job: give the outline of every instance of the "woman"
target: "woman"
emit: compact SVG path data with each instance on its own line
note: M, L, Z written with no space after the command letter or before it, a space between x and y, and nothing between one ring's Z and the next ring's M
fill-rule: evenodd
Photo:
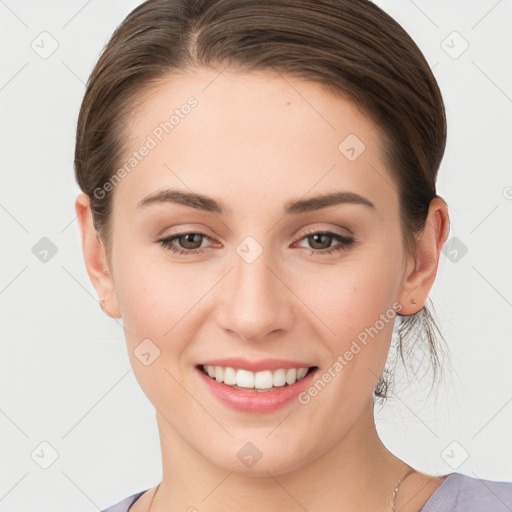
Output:
M78 123L75 169L82 192L76 202L86 267L106 314L123 320L130 359L136 378L156 410L164 474L159 485L129 497L107 511L355 511L509 510L512 506L512 484L477 480L461 474L429 475L416 470L387 450L376 431L373 413L375 399L386 399L391 381L383 373L397 315L402 344L418 324L423 327L436 368L434 324L425 306L449 227L447 204L436 193L436 176L445 149L446 123L442 98L427 62L407 33L378 7L368 1L150 0L135 9L117 29L90 76Z

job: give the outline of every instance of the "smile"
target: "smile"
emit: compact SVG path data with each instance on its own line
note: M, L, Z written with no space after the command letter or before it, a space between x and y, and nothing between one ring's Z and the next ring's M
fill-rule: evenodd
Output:
M292 406L294 399L310 385L318 372L319 368L315 366L308 367L304 362L281 360L250 361L246 359L231 358L222 360L206 361L196 366L196 371L207 392L228 407L245 413L270 413L288 405Z
M280 368L273 370L266 370L254 372L244 369L239 369L231 367L216 366L210 365L200 365L201 370L212 379L231 387L234 389L261 391L270 391L285 386L292 385L301 380L305 377L310 369L306 367L292 368Z

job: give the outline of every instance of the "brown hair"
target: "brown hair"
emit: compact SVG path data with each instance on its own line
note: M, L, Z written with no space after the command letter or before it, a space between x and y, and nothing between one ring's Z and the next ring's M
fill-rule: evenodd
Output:
M382 137L387 165L399 194L404 247L409 254L415 254L415 234L423 229L431 200L436 197L436 176L444 153L446 138L446 121L442 96L429 66L420 50L404 29L380 8L368 0L148 0L133 10L115 31L90 75L79 116L76 136L75 171L78 185L90 198L94 225L110 256L111 238L109 231L113 194L95 194L112 176L122 160L128 135L126 122L135 104L159 79L195 66L211 66L229 64L243 70L271 70L317 82L339 95L351 100L374 121ZM439 365L435 331L440 332L426 305L417 315L401 316L398 331L400 356L404 362L404 340L423 331L426 338L435 378ZM387 398L391 380L382 376L375 390L375 397Z

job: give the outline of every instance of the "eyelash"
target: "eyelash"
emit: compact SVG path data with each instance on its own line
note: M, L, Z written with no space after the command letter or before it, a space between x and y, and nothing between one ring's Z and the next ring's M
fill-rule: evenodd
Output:
M355 239L332 232L328 231L312 231L304 234L298 241L300 241L314 235L328 235L339 242L339 244L329 248L321 250L315 249L310 249L310 255L318 254L323 255L328 255L337 252L345 251L355 244ZM184 236L194 234L202 236L210 241L212 239L204 233L197 231L191 231L158 240L159 243L165 248L178 255L194 255L205 252L205 248L191 249L176 248L173 244L173 241Z

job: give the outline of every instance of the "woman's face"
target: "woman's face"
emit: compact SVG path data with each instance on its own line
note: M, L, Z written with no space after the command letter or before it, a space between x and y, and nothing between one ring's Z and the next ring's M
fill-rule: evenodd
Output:
M288 472L320 456L345 439L356 422L367 421L373 390L384 367L393 328L393 318L409 264L403 251L397 190L384 165L377 128L351 103L329 94L318 84L279 75L198 69L186 74L169 77L155 88L130 118L125 172L119 173L120 182L113 187L111 272L115 293L108 306L123 317L129 354L136 378L157 411L159 426L167 437L179 440L213 463L228 470L255 474ZM200 369L204 365L218 366L209 371L243 387L279 388L271 391L242 390L216 382ZM295 384L293 368L315 368Z

